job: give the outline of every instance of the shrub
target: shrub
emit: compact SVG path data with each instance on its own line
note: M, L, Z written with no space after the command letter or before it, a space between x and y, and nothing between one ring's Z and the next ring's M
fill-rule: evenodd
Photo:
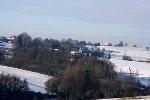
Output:
M122 59L122 60L133 61L133 59L129 56L124 55Z
M29 90L27 81L26 80L22 80L18 77L7 75L5 75L1 74L0 77L0 87L1 91L5 92L6 91L28 91Z

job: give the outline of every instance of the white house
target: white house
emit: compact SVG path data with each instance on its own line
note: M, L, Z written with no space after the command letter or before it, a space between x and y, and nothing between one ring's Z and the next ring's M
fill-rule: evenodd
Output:
M104 43L103 47L104 46L112 46L112 43Z

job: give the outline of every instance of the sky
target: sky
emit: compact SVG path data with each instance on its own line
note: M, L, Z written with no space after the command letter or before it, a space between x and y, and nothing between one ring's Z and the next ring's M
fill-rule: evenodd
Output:
M59 39L66 38L70 38L82 40L95 41L119 41L123 40L124 41L144 43L150 44L150 0L0 0L0 35L6 36L15 35L19 34L23 32L27 32L33 37L54 38Z

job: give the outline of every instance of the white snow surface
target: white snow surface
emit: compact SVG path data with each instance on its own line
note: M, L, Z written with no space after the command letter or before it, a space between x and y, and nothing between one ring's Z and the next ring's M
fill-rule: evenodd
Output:
M147 86L148 85L150 85L150 63L146 62L138 62L141 61L150 61L150 51L146 51L146 49L145 48L133 47L122 47L106 46L102 46L99 48L103 49L104 47L106 51L114 51L111 53L112 57L110 60L111 62L115 64L116 68L115 69L116 71L121 72L130 73L129 69L131 69L131 72L134 73L138 73L135 77L140 80L141 83ZM126 55L131 57L133 60L134 61L130 61L122 60L122 56L126 53Z
M113 51L112 56L117 58L121 58L122 56L126 54L127 56L131 56L133 60L138 61L140 60L145 61L150 61L150 51L147 51L146 48L132 47L122 47L108 46L100 46L101 49L103 49L103 48L108 51Z
M97 99L100 100L150 100L150 96L138 96L136 97L129 97L119 98L115 98L103 99Z
M141 62L129 61L122 60L116 59L111 59L110 61L112 62L117 66L115 70L119 72L123 72L130 73L129 68L131 69L131 73L137 73L136 78L138 78L142 84L148 86L146 85L150 85L150 63Z
M6 75L8 74L11 75L17 76L21 78L22 79L26 79L29 84L29 88L34 91L37 92L46 93L45 87L44 83L49 79L53 77L46 75L35 72L24 70L16 68L4 66L0 65L0 73L2 73Z

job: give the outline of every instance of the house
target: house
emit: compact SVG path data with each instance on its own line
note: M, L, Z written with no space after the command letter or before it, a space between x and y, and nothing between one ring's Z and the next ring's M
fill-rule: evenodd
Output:
M7 58L12 58L13 52L13 46L11 42L5 37L0 37L0 49L3 53L3 55Z
M78 56L82 55L82 52L80 51L72 51L70 52L72 56Z
M146 47L146 50L149 51L150 49L150 47Z
M3 47L7 44L5 42L1 41L0 42L0 47Z
M12 36L13 37L8 37L7 39L8 41L12 41L16 38Z
M133 44L129 44L126 46L131 47L137 47L137 45Z
M119 43L114 45L114 46L119 47L124 47L124 42L120 41Z
M104 43L103 47L104 46L112 46L112 43Z

